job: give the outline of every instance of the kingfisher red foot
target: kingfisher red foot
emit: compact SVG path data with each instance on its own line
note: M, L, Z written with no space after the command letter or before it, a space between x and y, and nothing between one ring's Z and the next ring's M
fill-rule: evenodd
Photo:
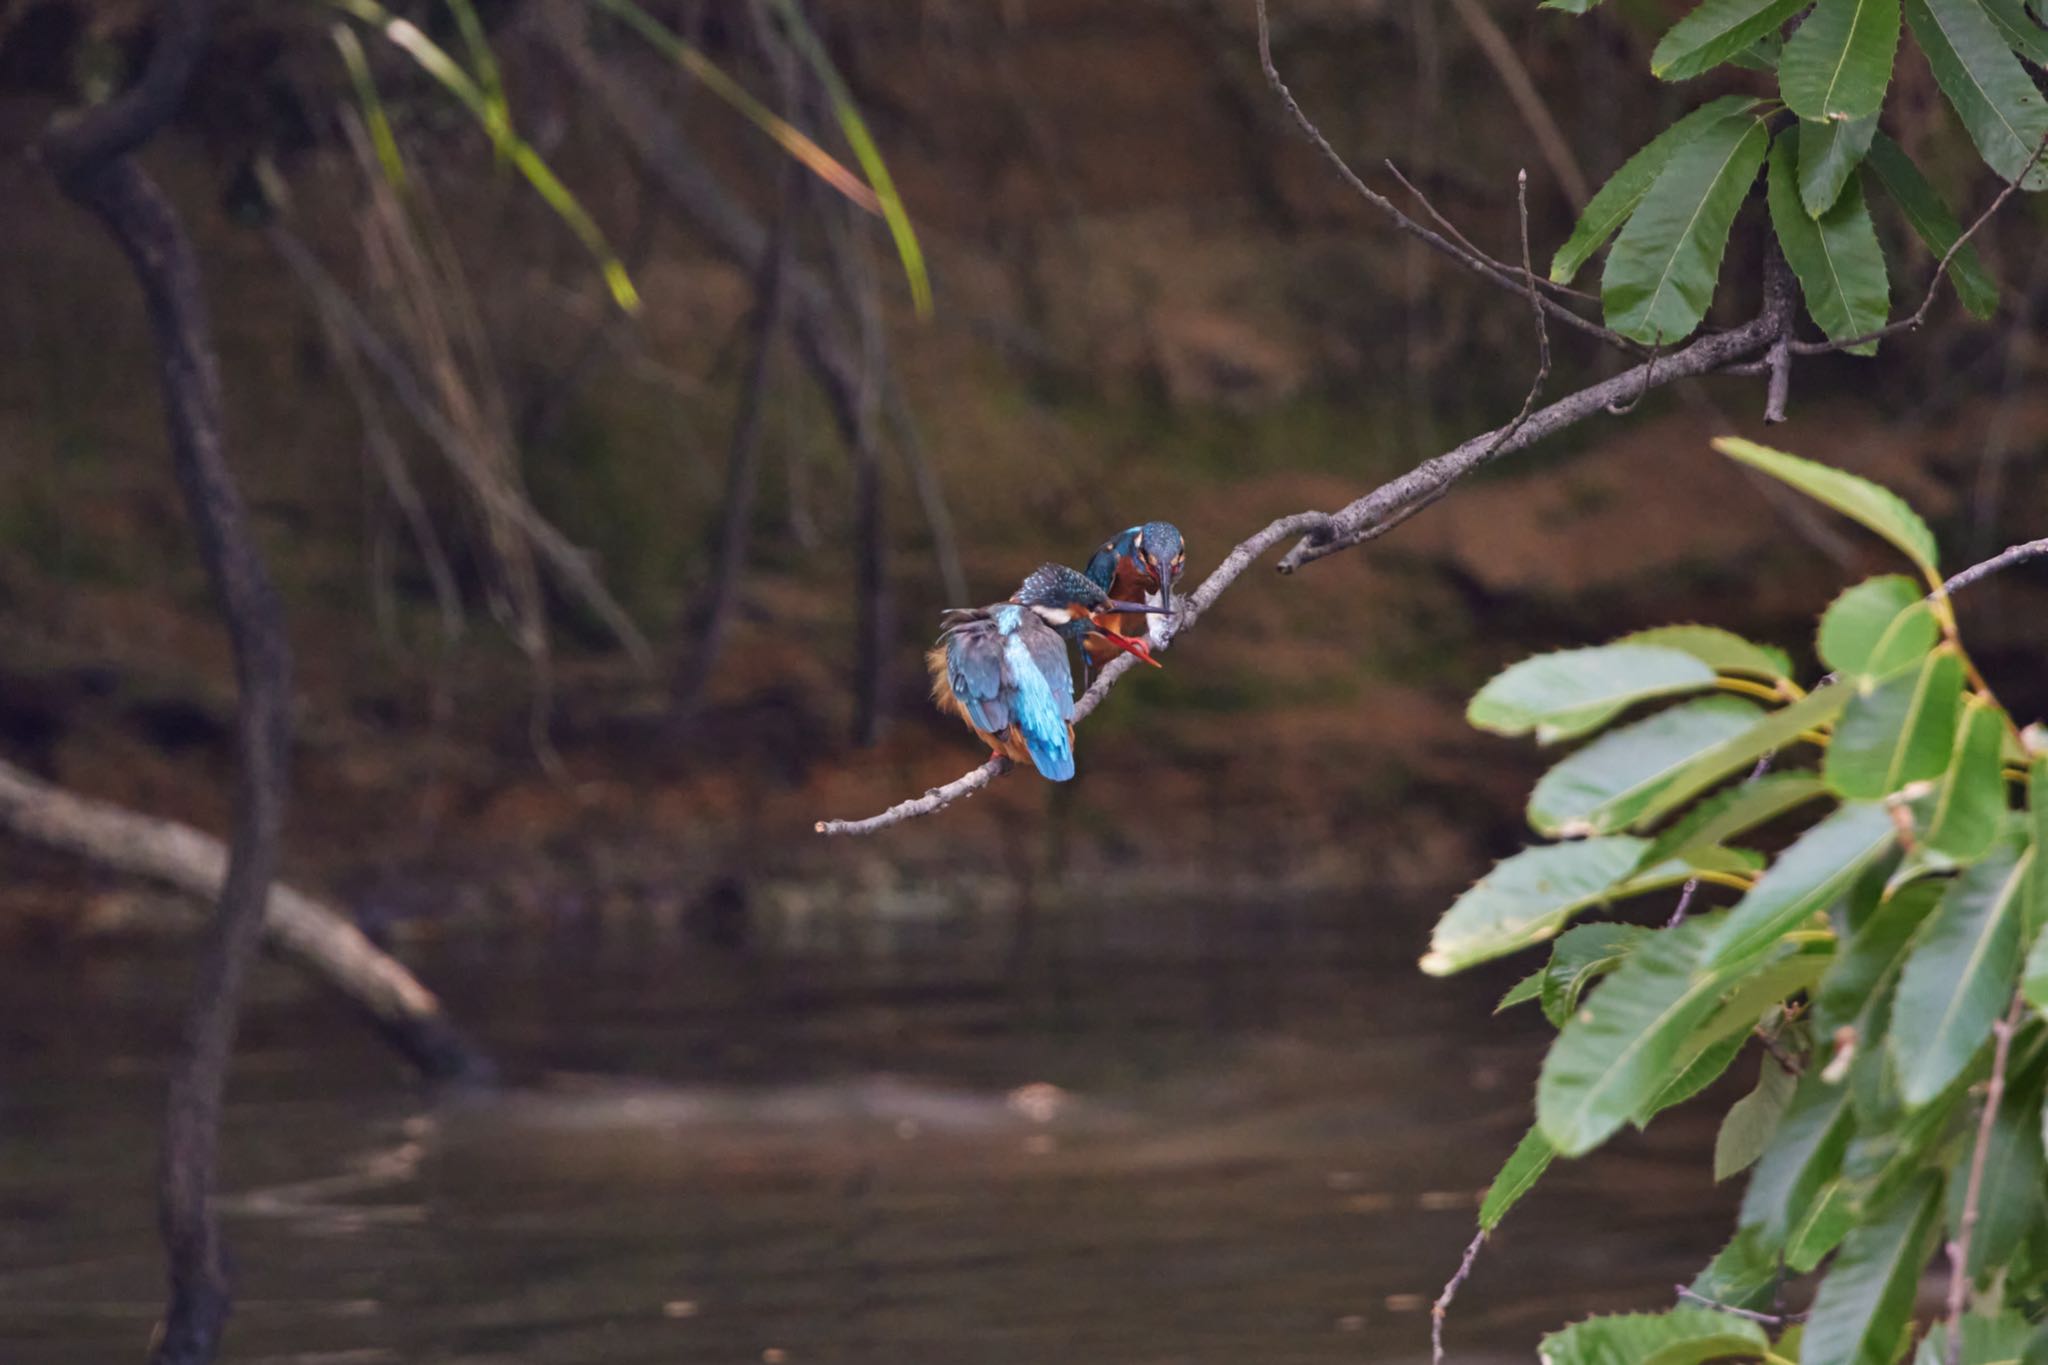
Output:
M1112 617L1143 618L1164 608L1113 599L1089 577L1065 566L1046 564L1027 577L1009 601L981 608L947 610L940 639L927 654L933 697L940 710L960 717L997 755L1020 763L1029 761L1048 779L1065 782L1076 772L1073 734L1074 690L1066 642L1078 634L1086 643L1100 637L1110 651L1123 650L1159 667L1145 641L1110 629L1102 623Z
M1170 522L1153 521L1129 528L1104 543L1088 561L1085 575L1113 599L1137 600L1158 609L1149 620L1141 616L1114 616L1104 623L1110 631L1160 640L1160 618L1172 615L1174 590L1185 569L1185 547L1180 530ZM1101 665L1113 657L1116 648L1103 636L1084 639L1084 677L1087 664Z

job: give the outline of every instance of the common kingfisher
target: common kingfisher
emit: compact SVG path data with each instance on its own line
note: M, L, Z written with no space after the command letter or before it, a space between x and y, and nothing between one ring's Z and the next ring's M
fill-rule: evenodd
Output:
M1045 564L1026 578L1009 601L981 608L948 610L939 640L927 654L934 701L942 711L959 716L997 755L1018 762L1030 761L1048 780L1067 781L1076 774L1073 734L1074 690L1066 642L1078 632L1087 643L1104 636L1108 650L1123 650L1159 667L1145 642L1111 630L1102 622L1113 614L1139 617L1164 610L1144 603L1114 600L1089 577L1063 565Z
M1170 615L1173 610L1173 589L1185 570L1185 546L1178 527L1160 520L1131 527L1104 543L1089 560L1085 575L1113 599L1135 599L1158 608L1159 614ZM1155 641L1160 639L1156 616L1151 622L1119 615L1103 623L1111 631L1127 635L1143 634ZM1087 664L1100 665L1112 657L1116 647L1104 635L1082 639L1085 675Z

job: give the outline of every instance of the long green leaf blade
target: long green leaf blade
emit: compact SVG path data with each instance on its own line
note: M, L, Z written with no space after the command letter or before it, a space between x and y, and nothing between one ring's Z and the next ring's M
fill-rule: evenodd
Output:
M1705 0L1667 31L1651 53L1651 73L1662 79L1676 81L1699 75L1727 61L1763 37L1775 31L1804 6L1804 0Z
M1847 1086L1826 1084L1812 1069L1799 1082L1788 1107L1753 1172L1738 1217L1739 1227L1755 1229L1763 1245L1773 1252L1782 1251L1794 1229L1808 1219L1837 1176L1855 1127Z
M1715 685L1715 671L1690 655L1674 649L1618 644L1541 654L1516 663L1491 679L1467 706L1467 721L1474 726L1508 736L1535 731L1540 742L1572 737L1597 729L1630 705L1648 699L1702 690Z
M1817 1292L1802 1345L1801 1365L1889 1365L1909 1322L1919 1274L1927 1258L1937 1226L1939 1180L1930 1174L1904 1192L1876 1218L1850 1233Z
M1721 437L1711 442L1717 451L1781 480L1855 520L1892 543L1914 561L1930 579L1939 582L1936 545L1930 528L1901 498L1883 486L1831 466L1784 453L1741 438Z
M1453 904L1433 930L1430 950L1420 962L1424 972L1443 976L1555 936L1573 913L1605 900L1634 870L1648 842L1625 835L1531 848L1503 860Z
M1801 700L1771 713L1750 728L1707 751L1673 775L1645 806L1637 819L1636 829L1644 829L1693 800L1699 794L1754 764L1757 759L1795 742L1812 727L1832 720L1845 706L1851 689L1836 683L1818 688Z
M1702 800L1659 836L1644 857L1645 866L1725 844L1730 840L1826 794L1825 784L1811 774L1798 772L1772 773L1724 790Z
M1533 1125L1523 1137L1490 1186L1483 1199L1478 1221L1482 1231L1492 1232L1517 1202L1532 1188L1554 1159L1557 1152Z
M1901 149L1881 131L1872 138L1865 163L1904 214L1912 228L1937 261L1949 252L1961 236L1961 225L1935 189ZM1966 244L1952 258L1946 273L1965 309L1978 319L1988 319L1996 313L2000 290L1985 269L1974 245Z
M2048 106L1979 0L1905 0L1905 15L1941 89L1961 119L1987 165L2009 182L2024 177L2023 188L2037 190L2048 186L2048 170L2035 155L2048 135Z
M1786 44L1779 66L1780 91L1788 106L1803 119L1825 121L1862 119L1879 113L1890 81L1901 25L1899 0L1820 0Z
M1954 743L1964 681L1963 661L1947 647L1885 679L1859 678L1852 683L1854 694L1836 727L1824 761L1823 774L1830 788L1845 799L1874 801L1892 795L1909 784L1932 778L1944 772Z
M1732 95L1713 100L1679 119L1626 160L1586 205L1568 240L1555 252L1549 273L1553 281L1566 284L1630 217L1673 152L1719 119L1752 110L1760 103L1754 96Z
M1537 1092L1538 1124L1559 1153L1576 1157L1599 1145L1666 1085L1670 1068L1688 1036L1714 1012L1726 981L1719 974L1700 970L1703 951L1720 924L1714 917L1702 917L1659 932L1640 945L1614 974L1606 979L1567 1023L1545 1057Z
M1905 1104L1914 1109L1938 1097L1970 1062L2007 1006L2020 965L2020 891L2032 853L2018 854L2007 848L1966 869L1948 890L1902 970L1888 1043Z
M1658 1314L1643 1313L1600 1316L1576 1323L1542 1338L1538 1357L1550 1365L1696 1365L1707 1361L1760 1359L1769 1342L1759 1326L1743 1318L1705 1308L1683 1306Z
M1956 741L1924 839L1927 847L1958 863L1971 862L1989 852L2002 830L2007 812L2001 757L2007 718L1997 705L1973 693L1966 698Z
M1997 26L2008 45L2021 56L2039 66L2048 66L2048 33L2028 12L2021 0L1983 0L1986 13Z
M1620 923L1594 923L1574 927L1557 936L1550 960L1540 974L1538 988L1543 1012L1552 1025L1560 1029L1577 1008L1583 993L1598 979L1616 969L1652 930L1643 926Z
M1694 624L1681 624L1634 632L1613 642L1626 645L1643 645L1674 649L1690 654L1718 672L1752 676L1774 681L1790 679L1791 661L1783 651L1773 646L1759 644L1721 628Z
M1711 303L1730 229L1766 154L1770 136L1763 120L1744 114L1720 118L1672 153L1614 245L1602 278L1602 300L1608 326L1644 343L1676 344L1692 333Z
M1817 650L1828 667L1843 677L1889 675L1925 657L1941 638L1939 624L1913 580L1900 575L1887 575L1864 580L1839 594L1824 613L1817 637Z
M1875 804L1851 803L1842 806L1791 844L1756 884L1728 913L1703 960L1708 969L1724 969L1753 959L1810 916L1829 907L1872 862L1891 847L1897 831L1887 810Z
M1533 829L1552 838L1616 832L1628 826L1668 778L1706 750L1749 728L1764 713L1753 703L1738 697L1714 696L1672 708L1607 733L1554 766L1536 784L1526 810Z
M1863 119L1801 123L1797 131L1799 199L1809 217L1818 218L1834 205L1868 153L1878 126L1875 115Z
M1884 257L1858 181L1849 178L1824 214L1810 217L1799 186L1798 144L1813 125L1802 125L1795 134L1780 138L1771 151L1767 198L1775 234L1799 282L1809 315L1833 341L1847 341L1883 327L1890 308L1889 284ZM1879 344L1873 339L1848 347L1853 354L1874 354Z
M1713 1178L1717 1183L1747 1169L1761 1158L1781 1122L1796 1085L1796 1078L1767 1055L1761 1063L1756 1086L1729 1108L1717 1132L1713 1158Z

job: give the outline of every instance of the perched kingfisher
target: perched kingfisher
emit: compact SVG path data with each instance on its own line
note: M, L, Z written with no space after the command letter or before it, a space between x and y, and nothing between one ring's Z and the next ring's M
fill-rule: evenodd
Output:
M1109 650L1123 650L1159 667L1144 640L1117 633L1102 623L1112 615L1142 618L1165 608L1113 599L1089 577L1063 565L1045 564L1026 578L1009 601L982 608L948 610L940 638L927 655L934 699L940 710L959 716L998 755L1019 763L1029 760L1048 780L1067 781L1076 772L1073 736L1074 689L1066 642L1077 635L1087 643L1103 637Z
M1114 616L1104 623L1108 630L1127 635L1143 634L1155 642L1162 638L1157 615L1172 615L1174 587L1185 570L1185 548L1180 530L1169 522L1153 521L1128 528L1102 545L1087 563L1086 576L1112 598L1139 600L1159 610L1152 620L1146 622L1131 616ZM1082 639L1085 679L1088 663L1100 665L1112 657L1115 648L1105 635Z

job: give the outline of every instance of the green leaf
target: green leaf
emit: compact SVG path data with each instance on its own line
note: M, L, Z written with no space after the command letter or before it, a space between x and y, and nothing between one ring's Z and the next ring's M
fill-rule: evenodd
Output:
M1598 4L1601 0L1543 0L1539 8L1559 11L1576 15L1587 13Z
M1643 857L1646 866L1702 849L1716 847L1827 793L1826 785L1811 774L1799 772L1773 773L1724 789L1702 800L1660 835Z
M1865 162L1904 214L1918 237L1937 261L1947 253L1961 236L1961 225L1925 177L1891 138L1880 132L1873 138ZM1985 270L1974 245L1965 245L1955 255L1946 273L1965 309L1980 319L1990 319L1997 311L2000 290Z
M1759 758L1793 743L1814 726L1833 720L1847 702L1851 689L1838 685L1821 686L1799 701L1770 713L1748 730L1707 751L1671 777L1647 805L1635 823L1638 829L1646 828L1729 776L1752 767Z
M1720 65L1776 30L1803 7L1803 0L1705 0L1666 32L1653 51L1650 68L1657 78L1674 81L1688 79Z
M2048 66L2048 33L2028 12L2021 0L1983 0L1985 11L1999 29L2008 46L2027 60L2041 66Z
M1642 147L1617 170L1587 204L1569 238L1553 257L1549 275L1557 283L1569 283L1583 265L1630 217L1673 152L1722 118L1754 110L1760 102L1752 95L1731 95L1718 98L1684 116Z
M1842 1027L1855 1027L1861 1046L1876 1043L1878 1010L1888 1019L1887 994L1914 944L1916 933L1939 901L1943 886L1937 882L1922 882L1900 889L1878 903L1872 913L1849 934L1820 983L1814 1001L1815 1029L1821 1037L1831 1037Z
M1891 1365L1910 1320L1915 1291L1937 1227L1939 1180L1929 1174L1903 1193L1874 1219L1849 1233L1816 1294L1802 1347L1801 1365Z
M1492 1232L1512 1208L1534 1185L1555 1158L1556 1152L1536 1127L1532 1126L1518 1144L1486 1192L1479 1214L1479 1226L1483 1232Z
M1884 257L1858 181L1850 179L1824 214L1810 217L1800 191L1796 144L1810 124L1779 138L1771 153L1767 197L1774 230L1800 285L1809 315L1833 341L1846 341L1882 328L1889 311L1889 288ZM1874 354L1879 344L1874 340L1848 347L1854 354Z
M2025 934L2030 941L2048 927L2048 753L2033 758L2027 767L2027 825L2031 844L2037 851L2028 883L2024 911Z
M1539 969L1521 978L1501 999L1495 1007L1494 1013L1499 1014L1515 1006L1539 998L1545 971Z
M1731 1105L1717 1133L1713 1161L1713 1177L1717 1183L1747 1169L1761 1158L1784 1115L1796 1085L1796 1078L1767 1055L1761 1064L1755 1089Z
M1566 1024L1546 1055L1538 1085L1537 1112L1541 1130L1562 1155L1579 1156L1602 1142L1666 1085L1671 1066L1690 1034L1714 1012L1727 979L1711 971L1697 971L1706 944L1719 925L1719 916L1703 916L1651 935L1597 989Z
M1979 0L1905 0L1905 15L1941 89L1961 119L1987 165L2010 183L2025 174L2023 188L2034 191L2048 186L2048 170L2034 156L2048 134L2048 108L2028 74Z
M1753 703L1738 697L1714 696L1668 709L1606 734L1554 766L1536 783L1526 812L1530 823L1538 832L1555 838L1615 832L1629 825L1669 777L1707 749L1747 729L1764 713Z
M1675 345L1691 334L1710 305L1732 223L1765 156L1770 136L1763 120L1746 114L1722 117L1672 152L1611 250L1602 279L1602 302L1608 326L1645 344ZM1804 0L1787 0L1795 10ZM1703 10L1723 0L1707 0Z
M2009 846L1967 869L1951 884L1908 959L1901 974L1888 1043L1904 1102L1910 1107L1922 1106L1940 1095L1968 1065L2007 1006L2019 968L2020 932L2019 892L2031 854L2015 854Z
M1792 1098L1750 1180L1739 1211L1738 1226L1756 1229L1763 1244L1774 1252L1783 1250L1795 1227L1807 1220L1838 1174L1854 1128L1854 1116L1846 1086L1828 1084L1813 1070L1800 1079Z
M1773 681L1789 679L1792 663L1783 650L1753 642L1731 632L1712 626L1685 624L1643 630L1623 637L1613 643L1676 649L1691 655L1720 673L1747 675Z
M1908 784L1932 778L1945 771L1955 739L1964 681L1963 661L1952 648L1943 647L1916 666L1912 664L1886 678L1857 677L1852 685L1854 694L1836 726L1822 768L1830 789L1847 799L1876 800L1897 792Z
M1957 862L1971 862L1989 852L2004 826L2007 808L2001 758L2007 718L1997 705L1974 693L1966 697L1953 749L1924 839L1926 846Z
M1900 35L1900 0L1820 0L1785 45L1779 68L1781 95L1794 113L1809 121L1859 120L1877 115L1883 104Z
M1767 950L1778 939L1845 893L1860 872L1890 848L1897 832L1888 812L1876 804L1850 803L1840 807L1787 848L1747 894L1729 912L1704 959L1707 967L1719 969L1743 962Z
M1782 55L1784 41L1780 34L1774 32L1766 35L1730 58L1729 63L1744 69L1767 73L1776 71Z
M2022 1315L2009 1310L1996 1316L1975 1312L1967 1313L1962 1320L1963 1347L1958 1360L1959 1365L2022 1365L2033 1328ZM1914 1353L1914 1365L1947 1365L1947 1322L1935 1322Z
M1821 659L1842 677L1888 675L1932 651L1941 634L1938 622L1914 581L1899 574L1867 579L1839 594L1822 616L1817 643Z
M1694 1097L1720 1077L1733 1063L1747 1041L1746 1029L1731 1033L1718 1031L1709 1026L1695 1033L1681 1049L1672 1066L1673 1073L1662 1088L1636 1108L1630 1119L1637 1128L1644 1128L1658 1114Z
M1553 1026L1561 1028L1577 1009L1584 991L1600 977L1616 969L1652 930L1636 924L1599 923L1574 927L1558 936L1550 961L1540 974L1540 993L1543 1012Z
M1502 861L1455 902L1435 927L1429 952L1421 961L1422 970L1433 975L1446 975L1554 936L1575 912L1605 900L1636 866L1647 841L1623 835L1527 849Z
M499 155L509 160L595 259L616 304L625 312L638 312L642 302L624 267L593 218L533 148L515 134L501 100L495 102L487 84L496 78L493 67L482 84L409 20L394 15L374 0L331 0L336 6L379 32L462 104L492 141Z
M1687 653L1667 648L1617 644L1540 654L1511 665L1484 685L1468 706L1467 721L1475 727L1511 736L1535 731L1541 743L1575 737L1598 728L1632 704L1653 698L1701 690L1715 685L1714 671Z
M1688 1286L1692 1293L1706 1299L1733 1307L1760 1310L1773 1301L1782 1275L1777 1247L1768 1242L1758 1227L1744 1226L1733 1237Z
M1809 217L1819 218L1835 203L1868 153L1877 128L1876 116L1852 120L1801 123L1798 130L1798 178L1801 203Z
M1761 1360L1769 1341L1757 1323L1711 1309L1683 1305L1663 1313L1639 1313L1594 1317L1547 1335L1539 1342L1539 1358L1549 1365L1697 1365L1701 1362L1735 1359Z
M1741 438L1721 437L1711 443L1717 451L1781 480L1855 520L1892 543L1915 562L1931 582L1939 583L1935 539L1924 521L1895 493L1873 482L1834 467L1781 452Z

